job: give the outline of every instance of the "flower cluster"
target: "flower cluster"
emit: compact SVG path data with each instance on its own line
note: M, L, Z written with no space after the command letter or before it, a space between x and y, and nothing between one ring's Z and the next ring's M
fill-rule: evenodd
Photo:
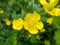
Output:
M25 30L29 31L29 33L33 34L37 34L39 32L37 31L44 32L45 32L44 25L42 21L41 22L41 18L40 14L36 13L38 12L35 12L31 13L27 13L25 17L24 18L24 22L22 18L15 19L11 22L9 19L6 19L4 20L7 26L10 26L12 22L12 27L14 30L20 30L24 27ZM51 17L49 18L47 18L46 22L50 24L52 24L53 20Z
M44 25L42 21L41 22L41 18L40 14L36 13L38 12L35 12L31 13L27 13L24 18L24 20L21 18L16 19L12 21L12 22L8 20L9 19L5 19L6 25L8 25L8 26L12 23L12 28L15 30L21 30L24 26L24 29L28 31L28 32L32 34L36 34L40 31L41 32L45 32ZM54 1L50 0L49 4L46 0L40 0L40 2L43 6L46 12L52 15L56 16L60 16L60 9L59 8L55 8L56 4L57 6L58 0L52 0ZM51 17L47 19L46 22L50 24L52 24L53 20L53 18Z
M27 13L25 17L24 18L24 22L22 18L20 18L16 19L11 22L11 21L7 19L3 20L7 23L5 24L9 26L12 22L12 28L15 30L21 30L23 27L24 25L24 29L28 30L31 34L37 34L39 29L40 32L45 32L44 25L42 21L40 21L41 17L40 14L36 13L38 12L35 12L31 13Z

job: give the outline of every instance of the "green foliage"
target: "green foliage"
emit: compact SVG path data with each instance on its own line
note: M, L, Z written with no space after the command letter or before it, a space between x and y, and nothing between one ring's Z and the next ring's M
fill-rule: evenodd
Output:
M60 17L53 17L54 18L54 22L56 23L51 24L51 25L47 23L46 24L46 20L48 17L52 17L51 16L47 16L50 15L46 13L42 7L38 0L37 1L35 0L0 0L0 10L3 10L5 12L2 14L0 14L0 45L44 45L45 43L45 41L49 40L50 44L51 45L56 45L56 42L54 38L55 32L57 29L58 27L60 30L60 22L59 24L60 20L59 22ZM9 28L9 26L6 26L5 21L4 23L3 19L7 18L11 20L11 21L18 18L24 18L25 14L30 12L33 13L34 11L39 12L37 13L41 14L41 21L43 21L45 27L44 27L46 30L46 32L42 33L39 32L38 34L34 35L32 35L24 29L19 30L21 31L16 31L12 29L12 24ZM38 35L40 36L40 39L39 40L35 37ZM59 7L60 7L60 6L56 6ZM48 44L48 43L47 42L47 44Z

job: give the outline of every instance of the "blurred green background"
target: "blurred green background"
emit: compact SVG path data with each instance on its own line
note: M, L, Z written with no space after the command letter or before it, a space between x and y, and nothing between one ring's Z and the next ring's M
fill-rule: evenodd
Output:
M55 37L57 44L58 45L60 45L60 30L55 33Z
M60 45L60 21L60 17L56 17L55 19L55 23L56 23L59 29L59 30L57 30L55 34L55 38L57 43L57 45Z
M6 14L2 15L2 17L0 19L2 18L8 17L9 18L10 15L12 16L12 19L15 19L16 18L16 16L15 16L16 14L15 13L17 13L17 19L20 16L20 17L24 17L24 14L25 12L24 11L26 11L26 12L31 12L31 11L33 12L32 10L37 11L37 12L40 12L42 15L44 11L42 11L44 9L40 8L40 4L38 3L38 1L35 0L35 3L33 3L34 2L34 0L25 0L25 3L24 0L0 0L0 11L2 9L2 10L5 10L5 12ZM15 37L16 37L16 34L14 34L15 32L12 31L10 32L9 32L10 30L7 29L8 30L6 34L6 30L3 31L1 31L0 35L1 37L0 37L1 41L2 41L2 39L7 38L10 36L11 36L10 39L8 39L6 42L8 42L8 41L11 42L12 41L14 45L16 43L15 41L16 41L16 38ZM58 30L55 32L55 37L54 37L56 39L57 45L60 45L60 17L54 17L55 24L57 25L58 28L59 28L59 30ZM0 42L0 45L2 44L3 45L4 45L3 42ZM23 11L21 12L21 15L19 14L20 12L19 11ZM21 10L18 9L23 8ZM1 36L1 34L5 36ZM60 8L60 5L58 6ZM34 6L34 9L33 9L33 6ZM1 30L3 27L2 28L0 27ZM13 40L11 40L11 37ZM9 45L9 44L6 44L6 45ZM31 4L33 4L32 6ZM26 6L23 6L26 5ZM16 12L13 12L16 11ZM1 23L0 26L1 26ZM4 38L1 38L4 37ZM8 40L11 40L11 41ZM21 15L23 15L21 16ZM2 32L4 32L2 33ZM31 2L30 1L31 1ZM28 7L28 8L27 7ZM30 9L30 10L29 10ZM5 15L5 16L4 15ZM7 16L6 16L7 15ZM4 16L4 17L3 17ZM1 20L0 20L1 21ZM2 24L3 25L3 24ZM21 35L21 34L20 34ZM11 44L10 45L11 45ZM19 44L18 45L19 45Z

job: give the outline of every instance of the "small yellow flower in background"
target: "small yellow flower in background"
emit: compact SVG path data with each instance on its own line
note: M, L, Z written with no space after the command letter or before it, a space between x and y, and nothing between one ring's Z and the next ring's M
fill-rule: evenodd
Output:
M2 10L0 10L0 14L3 14L5 12Z
M54 19L50 17L49 19L48 17L46 22L50 24L52 24L53 20Z
M24 28L30 32L32 34L37 34L38 32L38 28L40 30L41 29L45 26L43 24L40 20L40 14L36 13L38 12L34 12L32 13L27 13L24 19Z
M45 43L45 45L50 45L50 44L49 40L46 40Z
M45 29L41 29L40 32L45 32L46 30Z
M4 20L7 26L10 26L11 25L11 21L7 18L5 19Z
M59 0L50 0L49 4L46 0L39 0L41 4L42 4L44 9L45 9L45 13L46 12L53 16L60 16L60 8L56 8L54 7L58 4Z
M39 34L38 36L37 34L36 39L38 39L39 41L40 37Z
M23 19L20 18L18 19L13 20L12 24L12 28L15 30L19 30L23 28Z

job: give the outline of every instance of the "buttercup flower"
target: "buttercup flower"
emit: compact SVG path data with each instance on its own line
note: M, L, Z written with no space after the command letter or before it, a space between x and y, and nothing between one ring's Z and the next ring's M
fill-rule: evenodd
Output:
M48 17L46 22L50 24L52 24L53 20L54 19L50 17L49 19Z
M37 34L38 32L38 28L40 30L41 29L45 26L43 24L40 20L40 14L39 14L35 12L33 13L27 13L24 19L24 28L30 32L32 34Z
M7 18L5 19L4 20L7 26L10 26L11 25L11 21Z
M58 3L60 1L56 0L50 0L49 4L46 0L40 0L40 3L44 6L42 7L46 10L44 11L52 15L53 16L60 16L60 12L59 14L60 11L60 8L55 8L55 7Z
M12 25L12 27L14 30L18 30L22 29L23 25L23 20L20 18L18 19L13 20Z

